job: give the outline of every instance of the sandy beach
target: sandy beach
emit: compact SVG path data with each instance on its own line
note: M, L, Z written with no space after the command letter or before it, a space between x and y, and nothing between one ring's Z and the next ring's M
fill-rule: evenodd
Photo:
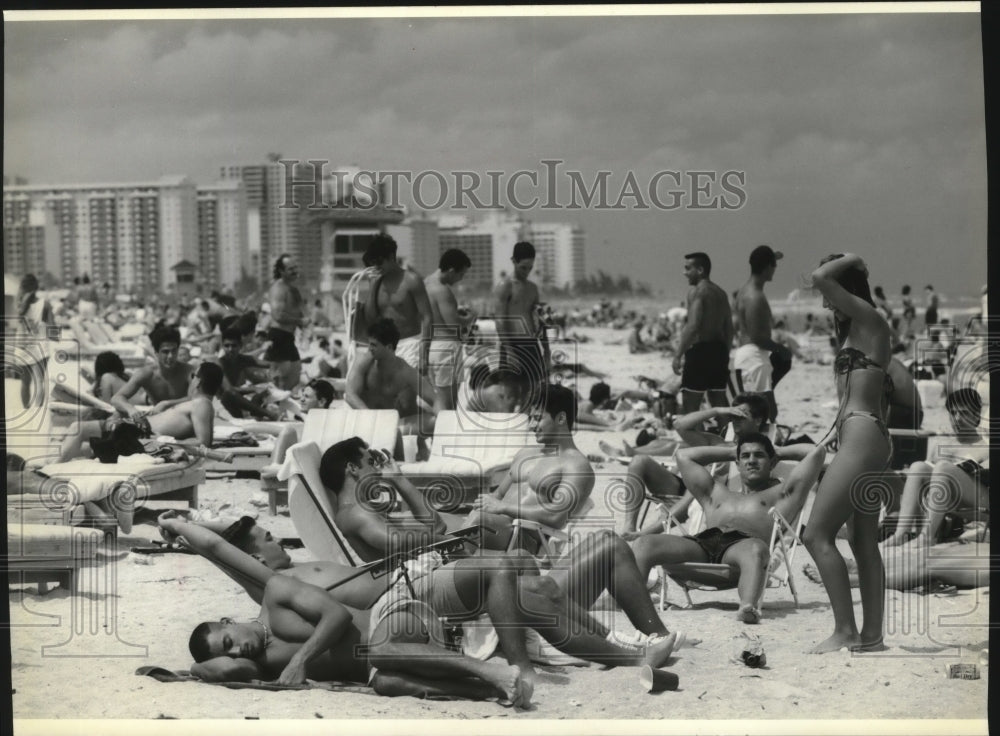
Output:
M142 555L129 552L129 547L156 538L155 512L182 504L155 500L137 514L135 528L82 574L81 595L74 600L60 587L41 597L34 585L9 587L14 718L155 719L159 718L292 719L831 719L852 718L985 719L989 666L980 666L981 680L947 680L945 664L977 661L988 644L988 587L943 595L888 592L886 603L886 652L862 656L843 652L817 656L805 652L831 632L832 616L824 589L800 572L809 555L801 549L794 565L801 605L796 611L787 588L767 590L762 624L748 628L736 620L736 591L692 593L694 608L669 610L661 614L668 627L704 640L699 646L678 651L667 667L681 678L678 691L651 695L642 691L635 668L541 667L532 710L520 713L488 702L435 702L351 692L231 690L197 683L163 683L133 674L138 667L154 664L174 670L190 668L187 639L195 624L227 615L246 620L259 609L239 587L202 558L180 554ZM832 423L837 407L829 365L798 363L776 390L781 422L818 440ZM607 374L612 388L634 387L636 374L667 378L669 361L658 354L628 355L624 331L591 328L575 330L590 339L567 347L571 360ZM285 506L269 518L266 497L255 479L211 478L200 490L201 507L226 516L250 514L279 537L297 536ZM767 667L755 670L731 661L733 639L746 629L761 637L767 656ZM605 503L604 489L626 469L616 462L596 463L595 503ZM634 433L578 431L576 439L583 452L597 453L599 440L634 439ZM944 410L929 408L925 427L943 430ZM622 613L601 610L621 631L634 631ZM672 586L670 602L682 605L683 594ZM584 395L594 379L579 379L578 387ZM303 549L292 551L294 560L308 559ZM860 599L855 589L856 612L860 618Z

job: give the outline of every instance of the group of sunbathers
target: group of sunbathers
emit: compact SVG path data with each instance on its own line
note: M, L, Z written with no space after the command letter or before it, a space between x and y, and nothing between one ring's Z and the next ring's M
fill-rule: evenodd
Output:
M444 253L439 270L425 281L398 263L392 238L379 237L365 255L371 282L368 297L349 320L354 356L338 383L304 379L292 333L305 322L294 259L285 255L276 262L268 366L241 352L246 335L236 322L218 330L223 354L196 367L176 359L182 344L178 330L162 325L149 336L157 361L130 374L108 357L98 361L95 391L118 415L74 424L62 447L63 459L85 454L87 441L106 437L125 421L145 436L167 435L211 446L217 398L230 414L276 419L275 394L295 387L301 408L283 416L299 421L310 408L327 408L341 392L349 408L395 408L401 415L401 432L430 437L436 413L462 403L467 411L528 412L538 445L517 452L502 483L478 496L465 516L441 513L399 470L400 448L371 448L358 436L326 447L318 470L340 533L364 563L357 569L331 560L295 565L277 541L246 518L232 524L191 522L174 511L159 516L164 537L181 539L239 582L262 608L254 621L201 623L190 638L195 674L209 680L275 679L284 684L307 679L368 681L380 694L498 698L529 706L536 678L527 642L532 630L563 653L603 664L663 666L686 638L663 624L647 588L652 569L687 562L729 565L738 572L739 621L757 625L772 560L771 539L776 517L791 521L801 514L811 488L860 470L845 462L826 463L828 450L888 443L887 417L899 390L887 353L878 364L860 348L843 347L834 363L842 402L834 433L817 443L778 444L773 393L745 392L728 404L673 415L678 402L649 384L615 395L600 382L585 403L574 390L549 382L552 358L536 317L537 287L528 279L535 255L529 243L516 244L513 274L495 292L500 363L463 358L462 342L476 316L458 309L453 289L471 264L461 250ZM966 508L988 507L988 438L980 427L982 403L974 389L959 389L949 395L947 406L962 454L913 464L901 473L877 468L897 491L885 501L895 525L884 534L888 584L908 588L942 572L927 563L920 576L893 576L892 548L910 557L913 545L934 544L950 527L938 497L943 486ZM627 475L615 491L623 502L624 524L575 536L553 556L545 534L564 530L592 507L595 471L572 437L575 426L637 427L643 422L643 444L601 448L628 461ZM867 650L882 644L871 629L880 612L869 608L873 587L867 526L855 534L867 629L850 631L827 536L842 526L825 502L803 536L834 604L837 631L815 651L847 646ZM832 306L838 330L881 329L855 301L861 289L846 276L867 271L857 256L840 256L822 264L813 278ZM473 620L488 613L506 666L484 660L457 649L442 626ZM587 611L606 590L639 632L631 635L609 629ZM639 524L640 511L647 501L669 508L668 523ZM704 514L704 528L690 527L684 535L670 533L672 522L691 522L696 502ZM403 513L371 503L382 487L389 487ZM283 449L301 433L291 424L276 443ZM837 338L865 346L869 333ZM651 420L628 401L659 410ZM142 394L152 408L140 411L132 402ZM674 455L676 473L655 459ZM372 564L391 568L391 574L371 575ZM919 398L907 406L919 417ZM793 466L776 474L779 461Z

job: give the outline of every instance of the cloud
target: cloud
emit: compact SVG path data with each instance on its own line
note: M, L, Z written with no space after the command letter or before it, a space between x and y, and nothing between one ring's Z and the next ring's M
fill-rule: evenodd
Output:
M836 233L850 233L860 244L897 241L929 248L956 232L970 248L963 279L985 266L985 178L985 139L979 18L976 14L840 16L321 20L295 21L160 21L108 23L9 23L5 25L5 172L44 182L153 178L163 173L183 173L206 182L226 163L261 160L268 151L378 168L504 170L539 167L539 158L554 157L583 172L636 170L646 177L661 169L745 169L751 194L745 209L734 213L575 213L594 245L626 233L637 249L638 268L658 268L664 240L675 250L697 241L740 243L753 233L807 240L810 252L831 248ZM618 271L614 257L591 245L592 263Z

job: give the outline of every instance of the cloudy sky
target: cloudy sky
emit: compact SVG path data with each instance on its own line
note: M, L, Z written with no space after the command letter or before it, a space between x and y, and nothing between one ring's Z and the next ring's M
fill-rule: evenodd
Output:
M625 197L622 209L528 212L529 218L578 222L586 229L588 268L635 275L672 295L683 294L682 253L702 249L714 257L714 279L730 291L745 281L751 247L766 242L786 253L771 291L782 297L828 252L858 251L892 297L904 282L920 288L929 281L947 295L976 294L986 278L986 163L980 18L976 13L929 14L554 18L119 20L4 22L4 173L43 183L142 180L183 173L204 184L215 179L220 164L261 162L268 152L378 170L539 172L538 188L523 180L517 196L545 195L543 159L558 159L588 182L608 170L609 201L613 204L631 171L642 191L658 171L677 171L688 190L692 172L745 172L742 199L712 185L700 201L723 195L739 209L638 209L638 199ZM670 202L674 180L660 178L660 202ZM568 200L563 177L556 200Z

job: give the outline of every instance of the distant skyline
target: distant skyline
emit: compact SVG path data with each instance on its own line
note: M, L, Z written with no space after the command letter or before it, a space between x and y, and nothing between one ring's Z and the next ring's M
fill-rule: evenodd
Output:
M713 280L732 292L747 279L749 250L762 242L786 253L769 293L783 299L827 252L860 252L891 299L906 282L921 296L925 283L950 296L978 294L986 275L986 163L981 31L978 12L842 15L463 18L160 20L5 22L4 174L43 184L154 179L178 173L209 184L224 164L261 162L271 152L376 170L537 172L544 181L543 159L559 159L589 182L607 170L613 200L630 171L641 184L659 172L745 172L745 204L734 210L525 211L528 219L577 222L587 231L587 270L629 275L673 296L684 294L683 253L700 249L714 258Z

